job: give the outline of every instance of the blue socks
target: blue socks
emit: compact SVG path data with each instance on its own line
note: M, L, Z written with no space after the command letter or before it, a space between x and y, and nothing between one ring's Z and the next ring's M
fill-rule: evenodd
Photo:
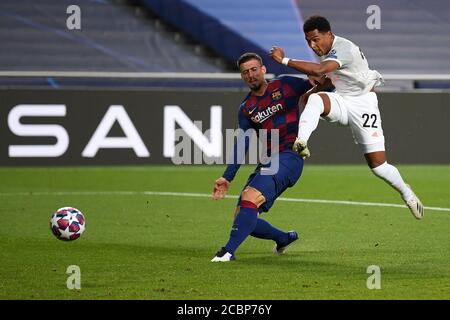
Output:
M249 201L242 200L240 203L240 211L236 216L234 221L229 240L225 247L229 253L233 254L236 250L249 235L262 239L272 240L279 244L286 243L289 241L288 233L286 233L274 227L266 221L258 218L258 210L256 205Z
M258 218L258 211L257 207L254 203L245 200L241 200L240 205L240 212L236 215L230 235L229 242L224 246L229 253L234 254L235 251L239 246L254 230L257 224Z
M289 241L288 237L288 233L282 231L274 227L269 223L266 221L262 219L257 219L257 223L255 228L251 234L251 236L262 239L273 240L277 242L275 243L286 243Z

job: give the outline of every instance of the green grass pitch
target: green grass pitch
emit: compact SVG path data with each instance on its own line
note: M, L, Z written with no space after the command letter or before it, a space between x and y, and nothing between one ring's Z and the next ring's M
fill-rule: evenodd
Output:
M262 216L274 225L285 230L296 229L302 238L283 256L276 256L271 252L273 245L271 241L249 238L238 250L233 263L210 263L212 256L226 242L232 222L236 199L232 198L216 202L206 197L178 193L210 194L214 180L223 172L223 166L153 166L42 168L0 168L0 299L271 299L450 299L450 166L398 166L403 176L414 188L426 207L444 208L448 210L426 210L424 220L415 220L406 208L325 203L277 201L269 213ZM403 204L398 194L376 177L364 166L316 166L307 164L297 185L282 194L287 198L316 199L397 204ZM49 230L49 219L56 208L72 205L84 212L86 219L86 231L80 239L72 242L58 241ZM81 290L70 290L65 286L69 275L65 273L69 265L78 265L81 271ZM370 265L380 266L381 289L368 289L366 283L371 274L366 271ZM230 194L237 196L253 167L244 166L231 186ZM169 192L174 194L145 194L144 191Z

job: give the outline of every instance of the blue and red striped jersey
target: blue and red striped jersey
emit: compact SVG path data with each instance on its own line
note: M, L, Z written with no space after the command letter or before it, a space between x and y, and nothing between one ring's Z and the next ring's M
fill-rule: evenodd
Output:
M300 115L298 103L300 97L312 87L308 80L294 76L281 76L270 81L263 96L257 96L250 92L241 104L238 113L238 118L239 128L245 131L249 129L254 129L258 133L260 129L267 130L267 146L268 154L272 154L270 131L272 129L279 129L279 152L289 149L290 151L298 133L298 124ZM234 157L236 161L228 165L223 177L229 181L233 179L241 164L236 159L236 151ZM248 149L248 144L246 144L246 153ZM235 143L235 152L237 147Z

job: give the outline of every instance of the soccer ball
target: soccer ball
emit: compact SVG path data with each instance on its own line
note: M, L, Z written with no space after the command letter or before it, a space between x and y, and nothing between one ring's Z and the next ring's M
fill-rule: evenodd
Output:
M71 207L64 207L57 210L52 216L50 222L50 227L54 235L60 240L66 241L70 241L78 239L85 230L85 220L84 216L81 211L75 208Z

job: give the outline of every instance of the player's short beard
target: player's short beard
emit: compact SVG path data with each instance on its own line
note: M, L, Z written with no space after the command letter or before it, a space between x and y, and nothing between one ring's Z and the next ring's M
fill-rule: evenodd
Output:
M252 91L256 92L260 90L264 82L265 81L261 81L256 84L250 86L251 91Z
M257 84L251 87L252 92L253 91L259 91L260 87L261 89L262 84Z

